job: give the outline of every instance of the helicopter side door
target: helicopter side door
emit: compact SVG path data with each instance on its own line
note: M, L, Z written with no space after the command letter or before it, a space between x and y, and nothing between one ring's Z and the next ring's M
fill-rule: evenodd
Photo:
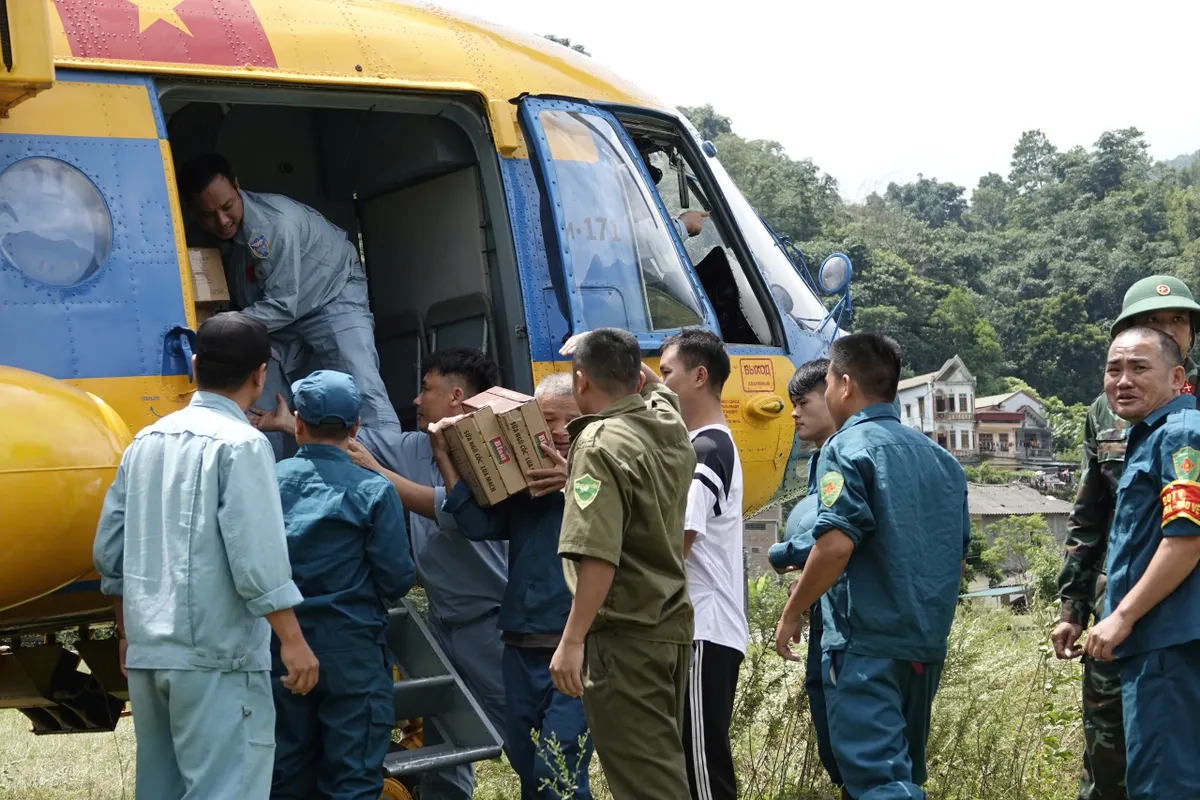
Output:
M542 199L543 232L567 324L566 335L610 326L632 331L641 344L645 359L653 365L664 340L685 327L698 326L723 335L716 311L642 157L623 123L608 111L582 101L525 96L520 101L520 115ZM766 507L781 483L792 446L793 428L784 396L792 365L781 345L728 345L733 369L722 396L725 415L739 447L744 472L746 513Z
M657 193L650 187L645 167L620 123L609 113L582 102L526 97L521 102L521 117L531 148L539 184L548 206L556 237L547 247L565 283L571 334L603 327L618 327L636 334L644 351L656 351L666 337L688 326L702 326L719 334L714 311L705 297Z

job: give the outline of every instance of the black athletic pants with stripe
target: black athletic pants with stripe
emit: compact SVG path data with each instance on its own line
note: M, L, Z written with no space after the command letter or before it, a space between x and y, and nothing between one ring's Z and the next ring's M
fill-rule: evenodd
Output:
M701 640L693 642L684 713L684 746L691 800L737 800L736 780L729 735L740 665L744 657L739 650Z

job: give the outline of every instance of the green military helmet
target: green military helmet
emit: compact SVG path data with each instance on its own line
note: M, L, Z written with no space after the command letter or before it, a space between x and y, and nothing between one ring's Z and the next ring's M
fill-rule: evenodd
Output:
M1175 277L1162 275L1153 275L1135 282L1126 292L1121 313L1109 330L1113 337L1132 324L1131 320L1144 313L1160 310L1188 310L1191 315L1193 331L1200 327L1200 305L1195 302L1191 291L1184 282Z

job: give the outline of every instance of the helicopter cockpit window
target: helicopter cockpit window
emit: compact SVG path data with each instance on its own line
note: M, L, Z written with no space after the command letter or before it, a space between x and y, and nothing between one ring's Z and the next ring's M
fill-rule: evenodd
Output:
M723 339L730 343L771 345L772 341L770 326L761 302L751 286L736 252L729 244L719 219L712 217L706 219L700 234L684 237L684 246L711 304L716 312ZM671 217L676 218L686 211L711 211L712 206L684 157L673 149L654 149L646 157L652 177L657 179L657 189Z
M545 131L565 221L565 237L575 288L581 301L584 322L589 329L608 326L639 332L666 330L703 323L702 308L650 190L610 123L604 117L585 113L543 109L538 118Z
M0 173L0 247L6 260L28 277L43 284L62 287L73 286L91 277L102 267L111 252L113 233L111 214L99 190L80 170L60 160L41 156L17 161Z

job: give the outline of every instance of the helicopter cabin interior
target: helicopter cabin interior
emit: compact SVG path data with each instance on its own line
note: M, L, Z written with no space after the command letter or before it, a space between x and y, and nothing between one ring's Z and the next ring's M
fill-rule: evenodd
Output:
M469 97L389 94L159 79L159 95L176 169L198 154L215 151L228 158L243 190L282 194L311 206L356 239L367 276L381 372L392 402L405 427L413 428L422 357L438 348L461 346L480 348L496 359L508 384L532 390L532 369L515 327L524 324L521 285L498 160L481 104ZM680 133L664 120L621 119L645 159L667 211L674 217L686 208L712 210L702 233L683 243L728 343L781 345L778 324L771 324L769 291L756 271L744 268L753 262L725 216L708 201L694 166L697 155L681 145ZM185 211L185 233L188 248L213 245ZM643 292L652 297L651 285L643 271Z

